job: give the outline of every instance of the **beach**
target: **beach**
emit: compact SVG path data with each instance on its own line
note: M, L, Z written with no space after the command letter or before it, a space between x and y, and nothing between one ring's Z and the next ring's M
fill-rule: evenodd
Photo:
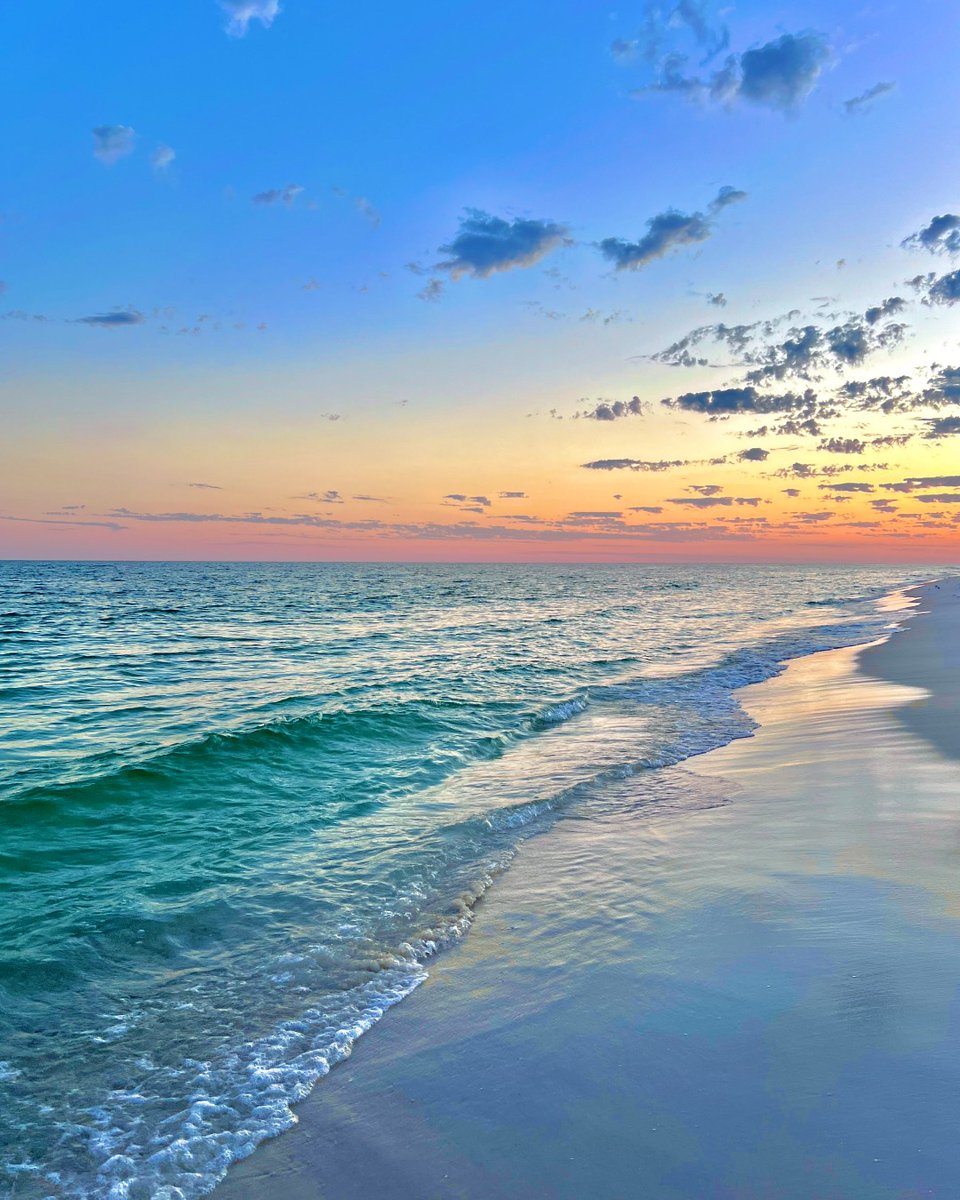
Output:
M958 584L950 579L920 589L906 629L867 649L841 648L793 660L782 675L742 690L738 698L759 726L754 734L650 777L628 776L619 784L637 803L587 820L574 815L523 845L511 868L484 897L468 937L432 962L428 980L384 1019L298 1108L299 1125L234 1166L215 1194L222 1200L278 1195L294 1200L558 1197L886 1198L953 1197L960 1177L956 1122L960 1075L960 883L956 868L960 805L957 723Z

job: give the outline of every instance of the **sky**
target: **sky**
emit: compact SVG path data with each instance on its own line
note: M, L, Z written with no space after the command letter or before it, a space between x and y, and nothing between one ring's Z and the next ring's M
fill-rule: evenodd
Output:
M347 4L337 0L159 0L146 4L42 0L7 7L0 65L5 117L0 140L0 558L483 561L960 562L960 113L956 83L960 30L943 0L635 3Z

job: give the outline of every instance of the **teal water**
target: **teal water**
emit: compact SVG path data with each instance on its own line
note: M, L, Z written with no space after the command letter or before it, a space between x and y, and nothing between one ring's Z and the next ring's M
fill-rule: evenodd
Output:
M0 1164L0 1193L18 1197L188 1198L208 1192L231 1162L292 1122L291 1104L303 1096L380 1016L424 979L431 955L467 931L475 903L524 840L571 812L581 817L657 803L656 770L752 732L732 690L775 674L791 656L872 639L891 624L878 598L929 573L891 568L313 565L0 563Z

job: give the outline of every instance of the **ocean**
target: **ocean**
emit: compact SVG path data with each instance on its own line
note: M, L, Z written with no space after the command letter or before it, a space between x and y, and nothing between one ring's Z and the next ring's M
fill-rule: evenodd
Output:
M209 1192L233 1161L294 1122L293 1108L383 1014L424 981L433 955L467 935L476 904L527 840L567 817L636 818L662 801L657 771L753 732L734 689L773 676L793 657L882 637L895 618L881 598L931 572L894 567L52 563L0 562L0 1194L22 1199L71 1197L182 1200Z

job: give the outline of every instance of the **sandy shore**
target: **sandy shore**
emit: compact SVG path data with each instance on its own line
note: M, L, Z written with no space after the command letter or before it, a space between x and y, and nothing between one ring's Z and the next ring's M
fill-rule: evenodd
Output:
M956 738L959 590L955 582L923 591L920 612L896 638L863 654L841 650L799 660L780 678L746 690L743 702L762 725L756 736L650 779L625 780L639 800L632 814L569 820L525 846L516 864L484 901L467 941L437 961L428 982L386 1018L300 1108L301 1124L236 1166L215 1194L222 1200L283 1196L285 1200L384 1200L655 1197L665 1200L802 1200L955 1197L960 1179L957 1120L960 1107L960 917L960 763Z

